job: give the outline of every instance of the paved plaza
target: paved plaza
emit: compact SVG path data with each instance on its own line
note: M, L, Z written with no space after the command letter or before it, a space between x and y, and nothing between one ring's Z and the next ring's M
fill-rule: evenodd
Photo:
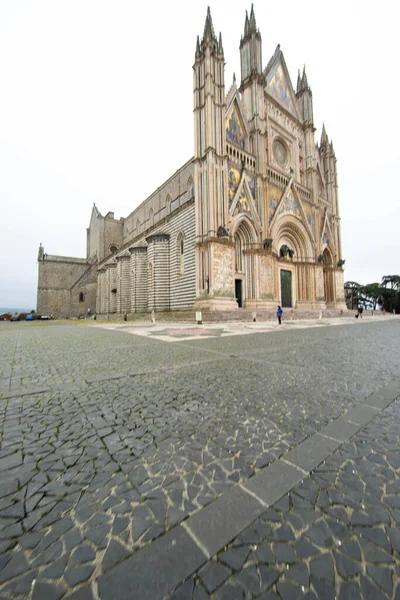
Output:
M0 323L0 599L57 600L63 598L78 600L274 600L279 599L400 600L400 318L388 317L305 322L192 325L174 324L135 325L128 323Z

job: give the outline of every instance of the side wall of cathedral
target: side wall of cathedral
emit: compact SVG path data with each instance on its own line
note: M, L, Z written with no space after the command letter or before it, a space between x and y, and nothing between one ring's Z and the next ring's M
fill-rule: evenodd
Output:
M100 314L131 314L152 311L186 310L193 307L195 296L195 206L193 181L194 171L193 161L189 161L161 186L123 221L123 242L117 253L109 256L99 264L96 311Z
M64 317L86 315L88 308L94 309L96 304L96 284L93 280L83 282L74 295L72 291L77 281L82 280L91 269L86 260L77 258L43 254L39 261L38 277L37 310L38 314L54 315L58 317Z

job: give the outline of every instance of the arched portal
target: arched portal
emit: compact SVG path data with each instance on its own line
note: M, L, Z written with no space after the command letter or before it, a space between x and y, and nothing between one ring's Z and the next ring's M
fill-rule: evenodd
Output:
M257 235L251 221L246 217L241 217L237 222L233 232L235 244L235 295L239 308L244 307L246 300L257 298L257 292L256 288L257 284L256 270L258 265L256 261L256 257L249 251L257 241Z
M333 262L332 255L328 247L326 247L323 253L323 263L324 285L324 289L325 301L327 305L335 303L335 297L334 274L334 266Z
M279 289L277 290L282 306L289 307L310 306L314 300L315 294L314 278L315 250L315 245L303 223L297 218L291 215L284 214L279 217L271 233L271 237L275 240L274 248L279 257L277 279Z

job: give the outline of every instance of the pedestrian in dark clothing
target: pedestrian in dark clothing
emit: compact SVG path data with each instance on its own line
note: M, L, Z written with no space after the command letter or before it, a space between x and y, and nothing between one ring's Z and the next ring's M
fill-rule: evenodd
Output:
M281 320L283 312L282 308L280 307L282 306L278 306L277 312L278 322L280 324L281 324Z

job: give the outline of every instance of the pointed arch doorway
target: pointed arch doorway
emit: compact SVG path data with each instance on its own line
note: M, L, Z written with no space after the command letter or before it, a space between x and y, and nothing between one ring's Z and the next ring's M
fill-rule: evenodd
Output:
M323 255L323 265L324 285L324 289L325 301L327 305L332 305L335 301L335 297L334 274L334 269L332 255L329 249L325 248Z
M250 222L247 218L243 218L239 222L234 234L235 248L235 295L239 308L246 306L246 300L250 300L256 298L256 277L255 273L256 267L255 256L247 252L257 240L256 234Z

